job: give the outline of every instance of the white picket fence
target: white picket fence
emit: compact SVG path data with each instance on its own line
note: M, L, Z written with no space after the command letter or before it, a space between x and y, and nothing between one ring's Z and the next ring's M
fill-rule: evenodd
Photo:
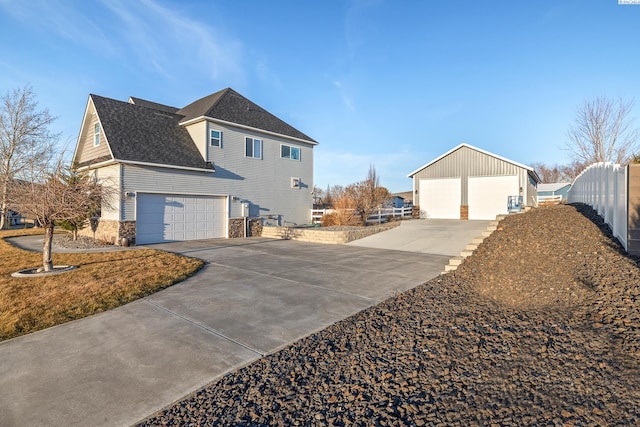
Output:
M392 216L398 218L412 218L412 207L395 208L391 207L392 208L381 208L375 213L369 216L366 223L381 223L386 221L387 217ZM314 209L311 211L312 223L315 224L319 224L323 215L334 212L334 209Z
M591 206L604 220L611 228L615 237L620 241L624 248L628 251L627 232L628 226L627 222L628 218L627 185L628 167L624 167L617 164L605 163L596 163L585 169L574 181L568 196L568 203L584 203Z

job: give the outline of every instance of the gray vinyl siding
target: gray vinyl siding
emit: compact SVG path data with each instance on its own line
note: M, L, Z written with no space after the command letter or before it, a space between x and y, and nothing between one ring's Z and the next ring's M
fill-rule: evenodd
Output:
M420 180L425 179L452 178L461 178L461 206L468 206L468 177L494 176L518 176L521 188L526 189L525 203L530 206L536 206L532 200L537 199L535 188L529 184L527 170L514 164L466 147L460 148L418 172L413 176L414 182L414 189L418 189ZM420 205L420 194L414 194L414 205Z
M313 169L313 145L252 131L220 125L216 123L214 127L222 132L222 147L208 147L208 161L213 162L216 172L210 173L144 166L123 165L124 192L146 192L201 195L226 195L239 200L230 202L230 217L241 217L241 203L249 203L251 217L273 217L289 223L305 224L310 222L310 211L312 207ZM262 159L249 158L245 156L245 136L263 139ZM301 161L280 158L280 147L282 143L301 148ZM127 198L124 205L124 220L135 220L135 199ZM302 189L291 189L291 177L301 178Z

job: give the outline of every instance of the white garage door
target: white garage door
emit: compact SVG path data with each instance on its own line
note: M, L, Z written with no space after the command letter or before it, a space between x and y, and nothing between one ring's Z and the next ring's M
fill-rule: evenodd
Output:
M489 177L470 177L468 191L469 215L469 220L495 220L496 215L504 214L508 213L508 196L517 196L519 193L519 182L517 176L493 176Z
M461 191L461 178L444 178L442 179L430 179L420 180L419 187L419 200L421 213L421 217L426 218L453 219L460 219Z
M142 194L138 193L136 207L136 243L141 244L226 237L226 197L217 196L191 196L160 194Z

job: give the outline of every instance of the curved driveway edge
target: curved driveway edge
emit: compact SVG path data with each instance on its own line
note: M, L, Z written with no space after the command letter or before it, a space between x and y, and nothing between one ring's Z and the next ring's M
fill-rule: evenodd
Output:
M343 245L322 245L283 240L251 238L183 242L148 246L207 260L207 265L196 275L177 285L114 310L0 343L0 411L3 425L130 425L235 369L407 289L413 288L439 274L449 259L448 255L426 254Z

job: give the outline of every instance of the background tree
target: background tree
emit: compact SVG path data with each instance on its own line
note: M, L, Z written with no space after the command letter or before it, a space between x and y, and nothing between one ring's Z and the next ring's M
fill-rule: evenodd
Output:
M574 160L572 163L565 165L547 165L543 163L534 163L532 166L536 171L543 183L548 183L571 182L589 165Z
M386 202L390 199L390 194L388 190L380 185L379 178L374 166L370 165L369 171L365 180L348 187L349 194L354 200L356 209L362 222L365 226L367 218L381 207Z
M27 179L16 180L9 188L7 195L7 200L9 208L33 218L44 227L45 235L43 242L43 271L53 271L52 253L51 249L54 229L56 222L72 220L85 215L101 203L104 199L109 200L106 193L111 187L103 187L88 173L80 173L72 180L66 179L68 169L64 167L61 156L56 163L32 161L23 173Z
M7 199L10 186L20 178L24 179L22 175L29 166L35 162L48 163L52 155L54 145L59 137L48 129L55 119L47 109L39 110L31 87L27 86L7 93L0 99L0 229L8 227L8 214Z
M634 101L625 101L621 99L616 101L603 97L598 97L592 100L586 100L577 110L573 126L568 130L568 141L565 147L575 156L574 160L579 163L588 165L599 162L610 162L624 165L628 163L637 149L638 137L638 130L633 127L633 119L630 115L634 106Z
M532 166L542 181L542 183L553 183L562 182L563 178L561 170L561 166L555 165L550 166L543 163L534 163Z
M74 241L78 239L78 231L84 228L88 225L90 217L100 208L99 204L100 200L98 199L96 204L87 210L82 212L76 217L56 221L56 225L64 229L72 232L72 237ZM69 167L62 170L59 179L68 186L74 186L83 185L81 181L87 178L86 176Z

